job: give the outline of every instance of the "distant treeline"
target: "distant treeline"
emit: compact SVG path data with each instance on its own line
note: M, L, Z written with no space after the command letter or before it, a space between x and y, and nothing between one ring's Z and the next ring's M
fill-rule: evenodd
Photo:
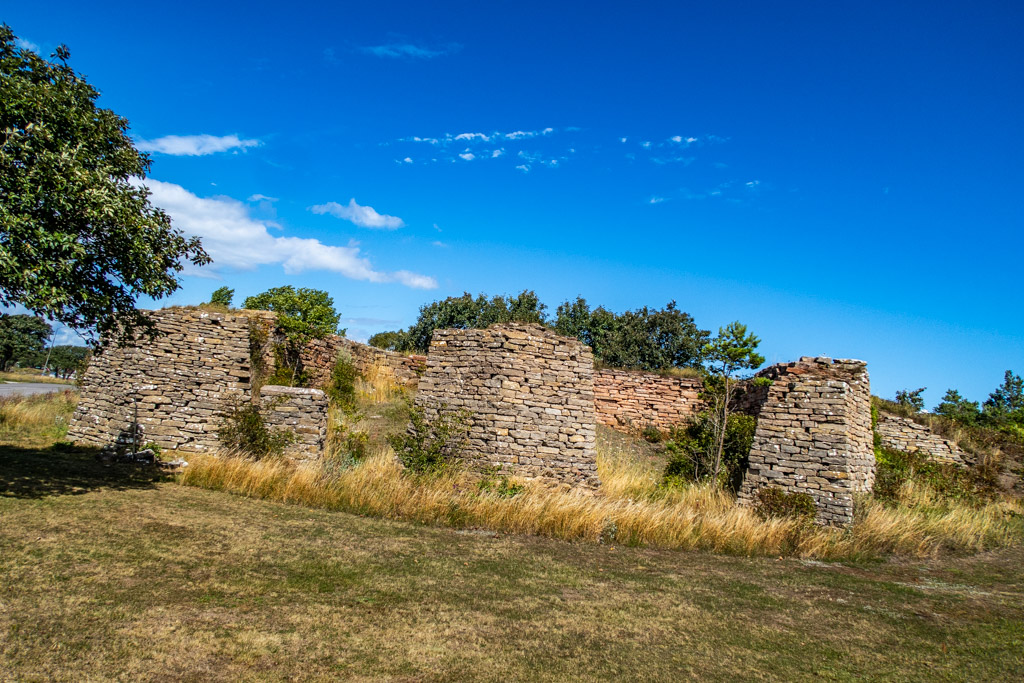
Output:
M678 309L674 301L659 310L645 307L617 314L601 306L592 309L582 296L558 306L553 317L547 313L547 307L533 291L527 290L514 297L464 294L421 306L417 321L407 329L379 333L368 339L371 345L391 351L426 353L435 329L455 328L459 329L484 328L497 323L534 323L546 326L565 336L575 337L592 348L596 359L608 366L656 371L674 367L701 367L703 348L710 341L710 331L697 328L692 316Z
M58 377L69 378L87 361L89 350L84 346L63 345L47 348L46 344L53 332L52 327L43 319L35 316L23 314L0 314L0 370L6 371L16 367L27 368L43 368L44 365Z

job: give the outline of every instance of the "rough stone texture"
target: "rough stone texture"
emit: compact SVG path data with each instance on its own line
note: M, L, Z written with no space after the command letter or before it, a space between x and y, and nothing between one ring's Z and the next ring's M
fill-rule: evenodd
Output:
M816 502L818 523L841 527L853 522L854 494L870 491L873 487L875 466L871 425L869 380L865 365L862 361L804 357L797 362L772 366L759 373L773 380L760 411L747 471L739 497L740 504L753 505L761 488L772 485L790 493L797 492L809 494Z
M295 435L295 440L286 450L285 454L297 459L311 459L320 457L324 449L327 433L327 423L328 401L324 392L316 389L276 386L262 386L259 393L265 422L269 428L290 431Z
M561 337L538 325L499 325L483 330L435 330L416 400L428 419L433 419L444 404L450 409L468 409L472 414L469 444L463 458L474 468L502 467L520 477L594 488L599 486L595 454L595 426L593 359L590 349L575 339Z
M207 450L218 448L217 433L221 413L234 402L247 400L250 375L249 316L192 309L166 309L152 313L158 329L165 333L155 340L126 348L110 348L94 357L83 378L81 396L69 426L68 439L91 445L131 447L132 443L132 425L137 414L140 443L154 442L167 449Z
M366 345L335 335L322 339L311 340L304 348L301 355L301 361L305 369L310 372L312 385L322 386L329 380L331 372L340 352L345 351L351 356L353 364L364 377L373 371L375 365L388 368L394 375L396 382L403 386L416 387L425 367L427 357L420 355L407 356Z
M696 378L665 377L657 374L610 369L594 371L594 396L597 422L622 431L635 431L651 425L665 432L674 426L684 424L694 415L702 409L703 404L699 396L702 386L702 379Z
M948 440L932 432L925 426L917 423L910 419L891 415L881 414L875 429L881 437L881 444L884 448L911 453L920 452L932 459L964 466L966 455L954 441Z

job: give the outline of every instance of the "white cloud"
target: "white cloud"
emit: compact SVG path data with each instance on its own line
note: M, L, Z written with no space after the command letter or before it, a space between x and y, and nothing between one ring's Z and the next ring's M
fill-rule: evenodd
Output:
M410 157L406 157L400 161L403 163L409 164L413 164L413 159Z
M522 172L527 173L529 172L530 168L528 165L522 164L523 165L518 165L515 167L517 170L521 170Z
M460 153L458 156L462 159L467 161L471 161L477 157L473 153L466 151L468 152Z
M504 134L503 138L510 140L515 140L519 139L535 137L537 135L537 131L524 131L519 130Z
M501 156L505 153L503 148L501 149L497 149L492 152L491 157L492 158L496 158Z
M325 204L309 207L312 212L319 215L328 214L340 219L347 220L358 226L374 229L392 230L403 227L405 223L401 218L378 213L372 206L360 206L353 197L346 206L333 201Z
M358 49L365 53L384 58L397 58L430 59L456 52L461 49L461 45L452 44L440 49L425 48L406 43L393 43L381 45L363 47Z
M20 48L39 54L41 48L36 44L30 41L25 39L20 38L16 40L16 45Z
M650 141L644 141L640 143L641 147L648 149L653 145Z
M486 142L491 140L491 136L481 133L464 133L454 136L454 140L462 140L471 141L478 140Z
M620 140L621 143L626 143L627 141L627 137L621 137Z
M268 229L280 227L271 222L253 218L245 204L229 197L202 198L175 184L149 179L138 183L149 187L153 204L162 208L172 217L173 225L188 235L200 237L206 250L215 261L209 268L230 267L249 271L261 265L281 264L286 273L294 274L309 270L325 270L338 273L351 279L382 283L395 282L414 288L430 289L438 287L435 278L402 270L391 273L374 270L369 260L361 256L358 243L352 241L346 246L327 245L316 239L272 235Z
M272 197L267 196L262 194L257 193L248 197L247 201L252 202L257 202L261 201L274 202L278 201L278 198Z
M649 201L650 204L658 204L663 202L666 201L664 197L653 196Z
M140 150L146 152L154 152L176 156L200 156L233 150L242 150L260 146L262 142L256 139L240 139L237 135L217 136L204 134L182 136L170 135L152 140L136 139L136 147Z
M437 240L432 242L431 241L432 246L438 247L441 248L445 248L449 246L447 244L442 242L442 241Z

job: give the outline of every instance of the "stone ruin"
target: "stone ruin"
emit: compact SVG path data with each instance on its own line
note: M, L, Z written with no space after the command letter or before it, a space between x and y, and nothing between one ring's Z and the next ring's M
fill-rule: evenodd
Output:
M910 419L886 414L880 415L875 429L880 436L882 448L912 453L924 453L928 458L965 467L968 456L955 441L946 439L932 432L929 428Z
M595 454L596 423L626 430L651 425L664 429L684 422L703 408L697 379L594 369L590 347L537 325L503 325L481 330L436 330L427 359L390 353L335 336L314 342L302 351L302 362L318 381L326 380L340 351L348 354L361 372L384 366L400 384L419 386L416 401L429 419L442 409L468 409L472 415L466 462L476 469L501 468L517 476L592 490L599 487ZM69 438L86 444L124 448L152 441L166 449L213 450L219 447L217 434L224 412L246 401L262 401L270 426L297 434L290 455L301 459L321 456L326 434L326 399L320 390L265 386L253 381L250 327L256 324L273 327L273 313L249 311L216 312L199 309L166 309L153 314L162 337L124 349L112 348L97 356L83 377L82 395L69 429ZM797 362L772 366L757 374L773 381L768 385L746 383L735 408L759 418L739 503L753 504L761 487L770 486L811 495L818 507L820 524L847 525L853 520L853 496L872 489L874 472L868 376L863 362L806 357Z
M466 461L476 469L499 468L517 476L592 488L599 487L595 454L596 422L594 404L593 359L590 348L575 339L559 336L539 325L498 325L483 329L451 329L435 331L416 399L428 419L436 417L440 409L468 409L472 415Z
M812 496L817 508L817 522L844 527L853 521L855 495L872 491L875 474L869 380L863 361L805 357L796 362L771 366L756 375L772 380L763 402L756 411L757 426L739 498L740 505L753 505L761 488L772 485L788 493L804 493Z

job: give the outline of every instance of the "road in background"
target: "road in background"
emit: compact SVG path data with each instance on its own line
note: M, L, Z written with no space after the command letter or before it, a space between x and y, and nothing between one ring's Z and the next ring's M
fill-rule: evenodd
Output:
M0 383L0 397L6 397L19 395L24 396L56 392L66 390L75 389L75 386L70 384L56 384L23 382L11 382L9 383Z

